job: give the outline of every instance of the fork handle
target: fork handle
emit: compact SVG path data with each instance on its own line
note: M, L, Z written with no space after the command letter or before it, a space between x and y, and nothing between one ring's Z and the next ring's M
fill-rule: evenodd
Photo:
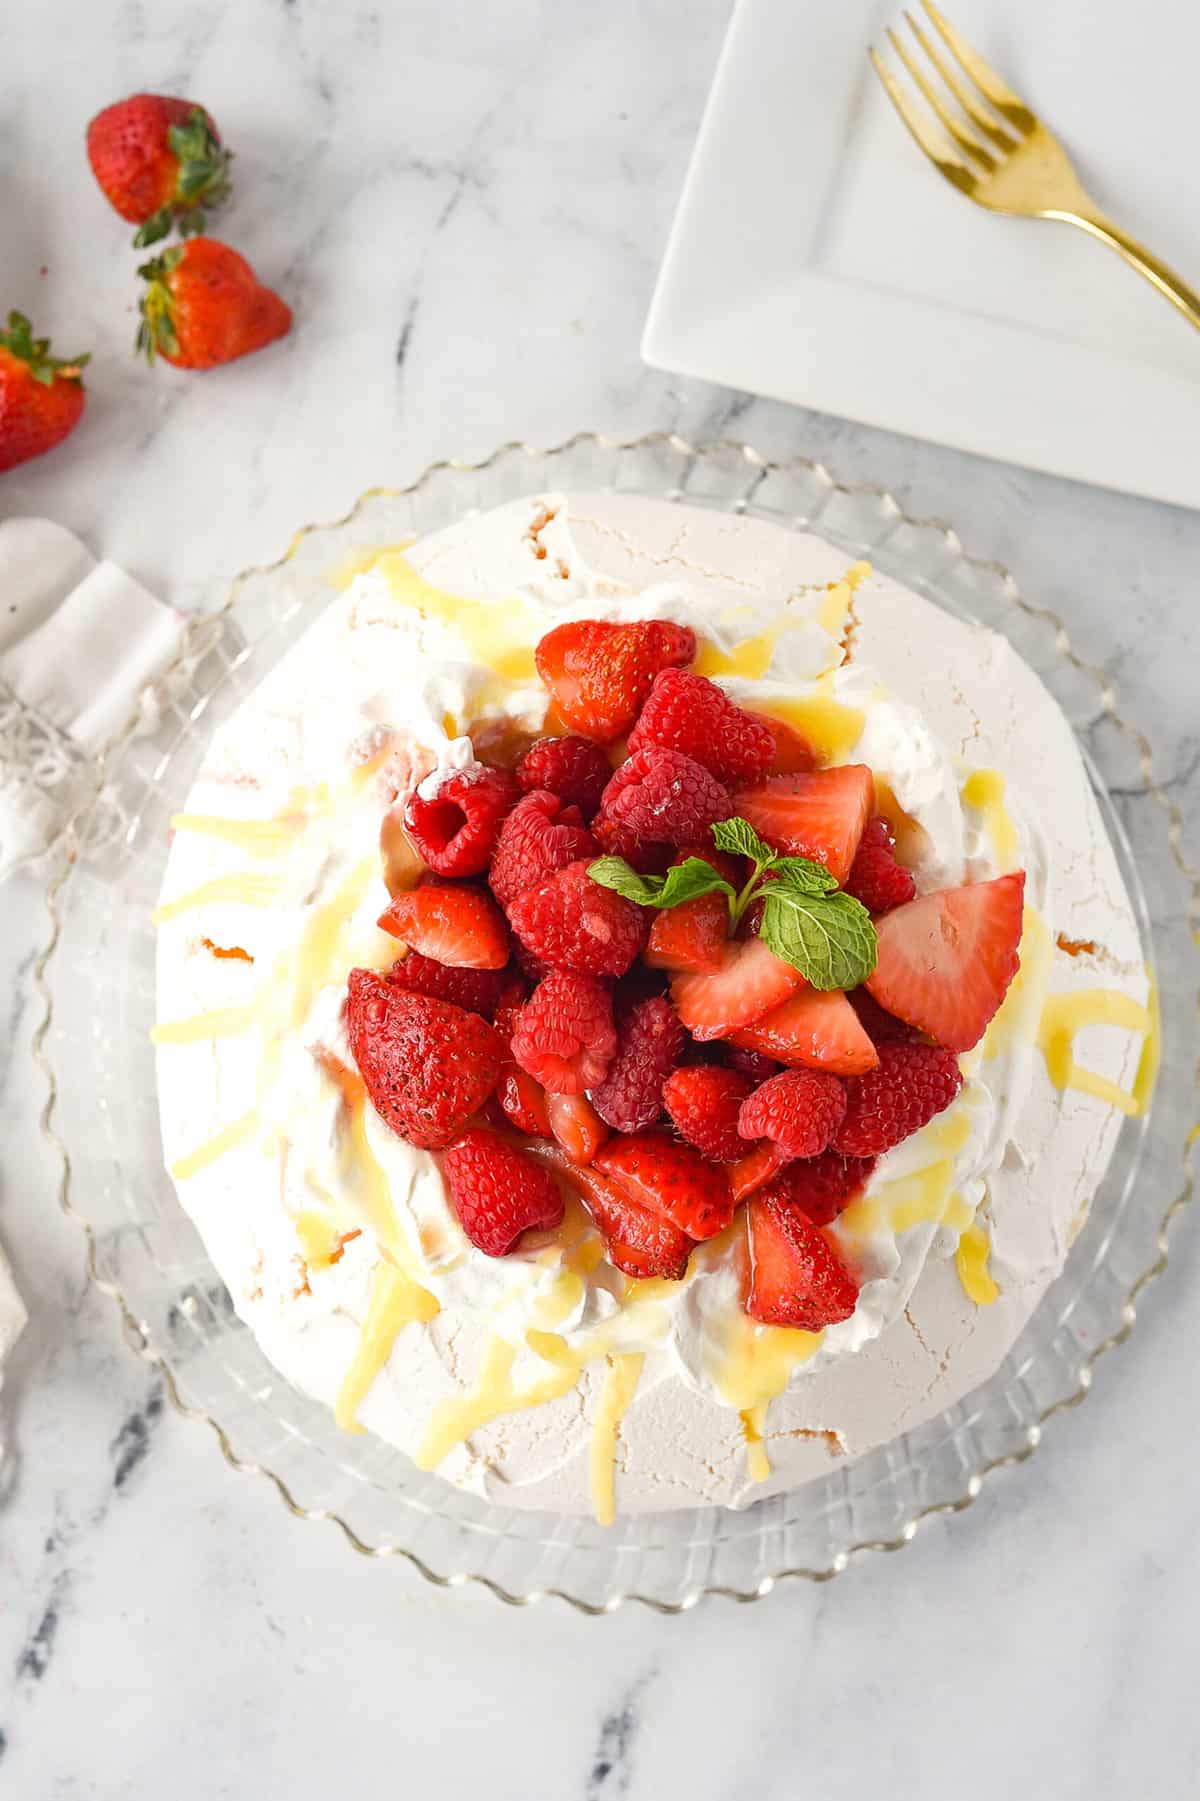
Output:
M1195 328L1200 329L1200 296L1166 265L1144 246L1101 213L1047 209L1045 216L1074 224L1117 251L1125 261L1176 307Z

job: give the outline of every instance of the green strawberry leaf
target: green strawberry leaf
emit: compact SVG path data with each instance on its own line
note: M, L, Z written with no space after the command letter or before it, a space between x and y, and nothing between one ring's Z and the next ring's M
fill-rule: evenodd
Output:
M771 883L766 886L766 898L760 935L770 950L800 971L813 988L823 991L854 988L876 968L877 938L867 910L857 900L841 892L805 896L793 888Z
M688 858L681 864L670 869L665 877L639 874L623 858L610 856L598 859L589 865L588 874L597 884L611 889L640 906L670 909L708 892L721 891L732 899L734 891L705 860L698 858Z
M714 845L720 850L749 858L757 864L764 867L775 862L776 853L762 840L749 822L737 815L724 821L714 824L711 829Z

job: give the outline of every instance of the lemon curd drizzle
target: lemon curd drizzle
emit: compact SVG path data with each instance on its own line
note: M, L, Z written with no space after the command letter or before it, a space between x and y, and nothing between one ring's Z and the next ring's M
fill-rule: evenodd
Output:
M400 1331L411 1322L427 1323L439 1313L439 1305L435 1297L388 1261L381 1260L372 1272L368 1306L354 1359L343 1381L335 1406L336 1423L346 1431L363 1432L357 1420L357 1412L376 1378L388 1362Z
M973 771L961 786L961 797L964 804L980 812L999 872L1006 873L1018 867L1020 858L1019 836L1005 804L1006 784L1004 776L994 769L979 768Z

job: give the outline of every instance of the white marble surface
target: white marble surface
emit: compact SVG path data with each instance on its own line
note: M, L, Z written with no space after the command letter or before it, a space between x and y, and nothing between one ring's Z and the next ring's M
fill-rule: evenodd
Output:
M0 482L0 513L50 512L183 607L197 605L243 563L277 553L297 521L337 515L363 486L405 478L438 454L478 455L510 435L550 442L586 425L624 434L665 426L823 456L841 477L888 483L911 509L952 519L969 548L1008 561L1027 593L1058 608L1154 729L1166 771L1198 837L1196 670L1200 519L648 373L635 350L657 259L725 22L725 0L408 1L401 9L301 0L41 0L6 37L0 73L2 304L23 306L70 349L93 348L87 421L65 450ZM80 1241L53 1209L51 1160L38 1139L29 968L44 927L31 882L0 891L0 970L9 999L0 1057L1 1226L34 1315L2 1400L17 1456L0 1491L0 1793L24 1800L370 1794L528 1796L840 1801L882 1788L896 1801L1194 1797L1200 1784L1200 1717L1193 1703L1199 1497L1195 1223L1188 1219L1130 1346L1102 1366L1088 1406L1057 1421L1032 1465L996 1480L964 1517L931 1523L901 1557L872 1559L826 1588L790 1588L749 1609L716 1602L674 1621L633 1609L597 1622L552 1605L517 1614L474 1592L434 1593L404 1569L356 1559L331 1530L290 1521L265 1486L230 1474L206 1432L175 1417L119 1339L109 1304L83 1290ZM186 92L208 103L237 149L238 200L221 228L296 306L295 334L277 351L205 377L146 370L129 358L136 255L89 181L81 132L94 109L137 86Z

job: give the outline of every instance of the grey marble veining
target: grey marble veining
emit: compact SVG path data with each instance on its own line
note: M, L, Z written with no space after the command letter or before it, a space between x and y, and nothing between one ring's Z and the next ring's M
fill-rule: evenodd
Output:
M620 436L663 427L823 458L841 479L888 485L908 510L951 520L969 550L1006 561L1029 597L1055 608L1153 733L1162 773L1200 841L1196 686L1200 516L1099 492L646 371L636 349L658 259L726 19L722 0L617 0L610 6L411 0L402 8L289 0L44 1L6 33L0 79L2 305L24 308L67 349L92 349L87 420L64 450L0 482L0 513L48 512L185 609L212 599L240 566L277 555L299 521L337 516L366 485L407 479L438 455L478 456L510 436L550 443L588 425ZM47 928L33 881L1 891L0 1224L33 1314L0 1402L16 1454L0 1494L0 1793L29 1801L375 1794L388 1786L438 1797L835 1801L883 1790L900 1801L1185 1798L1200 1791L1200 1722L1193 1702L1199 1496L1195 1225L1186 1219L1130 1346L1101 1366L1087 1406L1055 1422L1033 1464L995 1480L965 1516L928 1525L901 1557L869 1560L831 1586L788 1588L750 1609L714 1602L677 1621L635 1610L589 1622L553 1605L516 1613L475 1592L432 1592L404 1568L355 1558L333 1530L289 1521L266 1485L231 1475L207 1432L180 1419L119 1337L110 1305L84 1287L81 1240L53 1206L54 1167L36 1131L42 1088L29 1060L31 959ZM130 357L137 254L90 182L81 133L95 109L138 86L187 92L209 104L236 150L237 199L219 228L296 307L294 335L264 356L203 376L147 370Z

